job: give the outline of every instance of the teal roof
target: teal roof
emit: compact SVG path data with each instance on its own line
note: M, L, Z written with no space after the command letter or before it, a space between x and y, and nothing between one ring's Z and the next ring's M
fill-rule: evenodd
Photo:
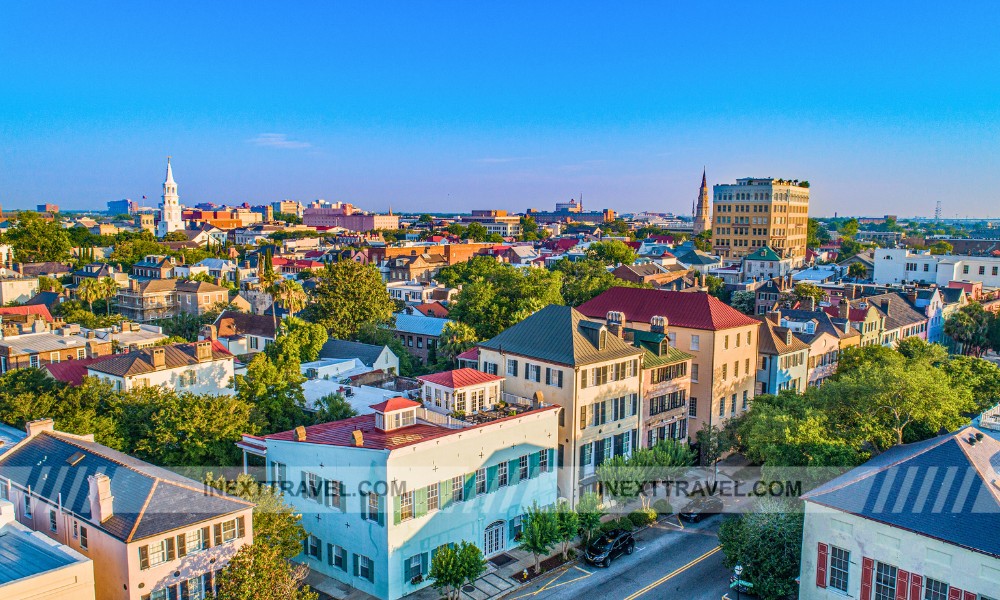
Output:
M780 256L769 247L765 246L746 256L744 260L767 261L779 261L781 260Z

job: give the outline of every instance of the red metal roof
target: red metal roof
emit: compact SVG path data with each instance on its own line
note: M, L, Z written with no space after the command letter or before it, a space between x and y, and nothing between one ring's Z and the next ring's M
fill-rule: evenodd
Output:
M54 379L67 383L73 386L78 386L82 384L84 378L88 373L87 367L91 364L109 358L105 356L100 357L95 357L71 360L58 363L45 364L44 367Z
M470 368L462 368L454 370L418 376L418 380L425 381L453 389L458 389L470 386L502 380L503 377L489 374Z
M8 307L0 307L0 316L5 315L28 315L30 314L42 317L46 322L53 322L53 318L48 309L45 305L40 304L38 305L12 306Z
M719 330L745 326L759 325L758 321L740 312L705 292L684 292L661 290L614 287L576 308L590 319L604 320L609 311L619 311L624 313L626 321L649 323L653 316L665 316L668 320L668 326L710 330Z
M400 410L422 406L419 403L403 397L394 397L380 403L370 406L375 412L387 413Z
M471 360L478 360L479 356L479 347L474 347L470 349L457 355L456 359Z

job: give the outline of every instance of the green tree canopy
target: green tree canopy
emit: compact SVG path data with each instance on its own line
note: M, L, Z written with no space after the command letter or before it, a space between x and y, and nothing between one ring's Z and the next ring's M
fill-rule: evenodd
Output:
M250 475L241 473L234 479L227 479L223 474L216 477L209 471L204 478L205 482L215 488L253 503L253 524L254 542L277 548L280 555L286 559L291 559L301 553L303 540L308 536L301 523L302 515L285 502L282 493L275 487L258 482Z
M236 375L237 397L251 406L251 421L257 430L265 434L288 430L300 425L311 424L311 418L304 413L305 400L302 384L305 378L300 374L298 356L280 356L275 362L266 353L257 353L247 366L246 375Z
M634 249L620 240L592 242L587 250L588 257L601 263L607 265L616 265L618 264L629 265L633 264L637 258L637 254Z
M315 401L316 411L314 418L317 423L324 423L346 419L357 416L357 411L352 407L343 394L337 392L323 396Z
M772 501L759 502L755 511L728 518L720 525L718 537L725 557L724 563L729 569L740 563L744 570L741 579L753 583L753 592L761 598L780 599L791 597L798 593L798 585L795 580L799 576L803 527L803 516L800 508L792 505L781 505Z
M278 360L281 356L297 357L298 363L316 361L323 346L329 338L326 329L320 324L307 322L297 317L289 316L282 320L277 339L264 350L272 360Z
M316 600L318 595L302 584L308 572L306 565L295 565L283 556L280 547L264 543L255 543L242 546L218 576L215 600Z
M610 273L602 262L592 259L573 261L564 258L552 265L552 270L562 274L562 278L560 292L566 303L572 306L578 306L609 289L613 287L635 287L650 288L649 284L636 284L616 277Z
M10 244L16 261L28 262L68 261L70 257L71 243L69 235L59 222L58 218L51 220L46 220L34 212L27 211L18 213L16 224L0 237L0 241Z
M356 335L364 325L379 325L391 322L395 306L378 270L373 266L360 264L349 259L329 264L318 273L314 301L303 312L305 320L323 325L332 336L339 339L349 339Z
M474 581L486 571L486 564L482 553L476 545L463 540L458 545L448 544L440 547L433 555L428 575L433 581L432 585L442 593L443 597L449 600L458 600L461 596L461 589L463 585Z
M541 571L541 556L548 554L559 539L558 521L555 512L550 508L540 508L535 503L523 517L522 523L523 527L520 548L531 553L535 560L534 572L538 575Z

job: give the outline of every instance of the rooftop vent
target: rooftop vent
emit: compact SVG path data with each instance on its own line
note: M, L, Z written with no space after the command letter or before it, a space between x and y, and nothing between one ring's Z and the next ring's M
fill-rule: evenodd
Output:
M295 429L296 440L300 442L306 442L306 430L304 426L297 426Z
M81 462L86 455L83 453L78 451L66 459L66 463L71 466L75 466Z

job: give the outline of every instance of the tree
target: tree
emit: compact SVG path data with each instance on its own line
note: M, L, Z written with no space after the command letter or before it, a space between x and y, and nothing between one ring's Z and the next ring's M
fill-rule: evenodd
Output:
M98 285L99 297L105 301L106 312L106 316L111 316L111 299L115 298L118 292L119 288L117 281L111 277L105 277L99 280Z
M520 222L522 234L522 239L526 241L538 240L538 235L539 227L535 218L529 215L520 217Z
M704 284L709 294L718 298L725 300L725 281L719 277L711 275L704 275Z
M844 239L851 240L856 236L859 230L859 223L857 219L851 218L841 224L839 232Z
M92 278L88 278L81 281L77 288L76 293L77 297L82 301L87 302L90 312L93 312L93 302L100 298L101 291L99 281Z
M607 270L606 266L597 260L591 259L573 261L563 258L552 265L552 270L562 273L560 293L566 303L571 306L577 306L599 295L612 287L622 287L651 288L649 284L638 284L620 279Z
M992 322L996 317L991 313L983 309L981 304L974 302L963 307L948 317L944 324L944 332L960 345L962 354L971 356L980 357L991 347L990 333Z
M26 211L18 213L17 224L0 237L0 241L10 245L17 260L24 262L32 262L65 261L70 259L71 244L68 232L62 227L57 218L52 220L45 220L36 213Z
M377 268L352 261L341 261L327 265L318 275L313 301L304 312L305 319L323 325L333 338L348 339L356 335L364 325L381 325L391 322L395 306Z
M251 406L245 401L231 396L187 393L155 388L159 393L144 436L138 441L133 450L136 455L155 464L183 466L216 465L235 465L239 458L239 453L235 445L243 433L253 433L255 429L250 420Z
M557 503L556 514L556 523L558 535L557 541L561 543L562 557L564 561L568 559L568 552L573 541L578 537L580 525L580 520L578 514L565 501Z
M848 276L856 280L862 280L867 277L868 269L865 264L856 261L850 264L848 268Z
M283 279L276 288L275 301L279 303L291 316L305 308L307 296L302 286L298 281L290 279Z
M637 258L636 250L619 240L592 242L587 250L588 257L606 265L630 265L634 263Z
M440 547L433 555L429 572L427 577L434 580L432 585L443 592L445 598L452 600L459 600L462 586L479 578L486 571L486 564L482 553L476 545L463 540L458 545L450 544Z
M600 499L596 493L592 492L588 492L583 494L577 504L576 510L579 522L579 530L584 546L588 546L595 535L599 531L601 524L601 519L604 514L601 504Z
M812 248L817 248L830 240L830 236L825 226L819 221L817 219L809 218L807 225L807 247Z
M755 511L727 518L720 526L718 535L720 545L725 556L724 565L730 569L739 563L744 569L741 579L753 583L753 593L762 598L781 599L795 596L798 592L797 578L800 570L801 544L803 529L803 515L799 507L768 500L759 502Z
M341 420L357 416L357 411L347 401L343 394L337 392L323 396L315 402L316 411L314 419L318 423L323 423Z
M418 222L420 223L429 224L433 223L434 220L432 216L428 214L423 214L419 217Z
M289 316L282 320L275 342L267 346L265 351L272 360L277 360L283 356L295 357L299 363L310 362L317 360L322 347L329 339L326 330L322 325L307 322L297 317Z
M732 307L748 315L754 315L756 306L756 292L748 290L733 291L730 297L730 302Z
M301 523L302 515L285 502L282 494L276 487L258 482L250 475L241 472L235 479L227 479L223 474L216 478L211 471L204 475L205 482L215 488L253 503L253 522L254 544L264 544L278 549L281 556L286 559L291 559L301 553L303 541L308 535Z
M304 378L300 373L297 357L283 356L273 362L266 353L257 353L248 365L245 375L236 375L237 397L252 406L251 421L258 430L264 434L288 430L311 422L304 412L305 400L302 384Z
M458 355L472 348L479 340L474 329L470 326L464 323L456 321L449 321L444 326L438 341L438 348L442 357L444 357L452 366Z
M697 250L710 253L712 252L712 230L708 229L695 236L691 240Z
M283 278L273 267L272 256L271 251L266 251L262 257L258 275L258 283L262 291L270 295L272 299L272 304L271 309L274 329L277 330L277 308L278 301L279 285Z
M949 243L943 240L936 242L929 247L929 250L932 255L942 255L951 254L953 250L953 246Z
M489 233L485 226L477 222L473 222L468 225L465 233L468 238L478 242L485 242L489 234Z
M793 302L802 302L808 298L812 299L815 306L819 306L820 302L824 300L826 296L826 292L814 284L808 283L799 283L794 286L791 294Z
M731 449L734 441L729 434L727 430L721 429L716 426L711 426L706 422L696 435L699 453L700 461L702 465L714 465L725 453Z
M319 596L307 586L300 587L308 572L306 565L295 565L283 556L279 547L256 542L242 546L218 576L215 600L316 600Z
M975 412L981 412L997 404L1000 399L1000 368L993 362L979 358L964 356L954 356L941 367L950 376L951 381L969 388L976 407Z
M64 288L61 282L57 279L43 275L38 277L39 285L39 292L62 292Z
M639 468L627 458L623 456L616 456L606 461L596 468L597 479L601 484L601 488L605 496L611 496L621 509L630 501L638 497L644 482ZM619 516L625 515L623 510Z
M123 269L127 269L146 256L151 255L164 255L171 254L169 247L159 243L147 232L150 238L138 238L119 242L115 244L114 250L109 257L109 260L120 265Z
M537 576L541 571L541 556L549 553L554 545L559 539L559 531L555 512L549 508L541 508L535 503L528 511L522 521L522 535L519 548L532 553L535 561L534 569Z

